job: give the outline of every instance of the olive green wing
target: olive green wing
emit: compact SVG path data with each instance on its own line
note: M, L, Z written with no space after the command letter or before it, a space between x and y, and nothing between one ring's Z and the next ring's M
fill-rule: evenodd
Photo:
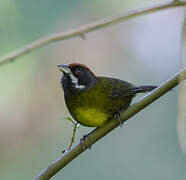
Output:
M113 78L103 77L97 77L98 83L101 87L102 86L104 92L105 90L105 93L108 93L109 97L116 98L122 98L130 96L135 96L137 87L132 84L128 82Z

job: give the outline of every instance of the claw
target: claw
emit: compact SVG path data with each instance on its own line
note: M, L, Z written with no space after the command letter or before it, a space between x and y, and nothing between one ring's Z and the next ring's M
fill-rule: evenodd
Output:
M80 139L80 143L81 145L83 150L86 150L84 142L85 139L83 138Z
M121 120L121 111L119 111L114 115L116 116L114 116L116 120L117 120L121 128L123 127L123 124Z
M88 136L90 133L89 134L82 136L84 137L80 139L80 143L82 147L83 150L86 150L85 144L85 140L88 140ZM91 149L91 146L87 147L90 149Z

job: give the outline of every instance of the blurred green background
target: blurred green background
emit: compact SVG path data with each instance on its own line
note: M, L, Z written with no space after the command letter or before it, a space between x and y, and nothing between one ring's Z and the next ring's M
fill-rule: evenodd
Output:
M77 62L87 64L96 74L114 77L129 81L137 85L157 85L163 82L176 73L181 67L182 25L184 17L184 8L176 8L140 17L87 34L85 40L78 37L73 39L55 43L38 50L0 68L0 179L5 180L20 179L18 180L32 179L61 155L61 151L68 146L71 137L72 129L70 122L65 120L65 116L70 116L64 103L63 94L60 83L61 73L56 69L56 64ZM95 145L72 162L55 176L54 180L67 179L105 179L110 180L114 179L141 180L167 180L184 179L186 175L186 159L179 145L177 130L177 120L178 88L175 88L150 106L127 121L122 129L118 128L101 140ZM54 0L0 0L0 57L46 35L71 29L95 20L114 15L166 1L142 0L125 1L121 0L80 0L76 1ZM82 127L78 130L75 142L79 142L81 136L93 129ZM139 95L134 101L143 96Z

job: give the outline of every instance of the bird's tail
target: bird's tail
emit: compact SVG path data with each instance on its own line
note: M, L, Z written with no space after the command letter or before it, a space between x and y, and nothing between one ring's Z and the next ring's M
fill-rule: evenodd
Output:
M156 88L158 87L156 86L139 86L135 88L134 88L133 92L140 93L150 92L151 91L155 89Z

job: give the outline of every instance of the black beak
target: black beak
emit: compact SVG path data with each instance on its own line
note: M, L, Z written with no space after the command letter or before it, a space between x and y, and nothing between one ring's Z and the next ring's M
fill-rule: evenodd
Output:
M66 74L71 74L72 73L68 65L62 64L58 64L57 66L59 70Z

